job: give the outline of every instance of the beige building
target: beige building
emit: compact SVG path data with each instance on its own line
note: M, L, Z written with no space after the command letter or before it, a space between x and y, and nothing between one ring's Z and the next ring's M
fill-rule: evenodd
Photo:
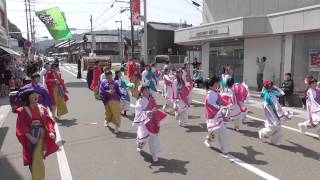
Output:
M308 73L320 78L320 0L203 0L203 24L199 26L177 30L175 33L175 43L186 45L202 45L202 59L204 74L206 76L217 75L221 74L222 67L228 65L233 66L236 80L240 81L244 81L251 87L257 87L256 82L256 75L257 71L256 58L264 56L268 58L264 73L264 79L269 79L278 84L283 80L283 76L287 72L293 73L295 82L295 90L300 91L304 89L303 79Z

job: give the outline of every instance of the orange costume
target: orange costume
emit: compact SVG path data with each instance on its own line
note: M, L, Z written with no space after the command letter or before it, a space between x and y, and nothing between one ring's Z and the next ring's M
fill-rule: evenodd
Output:
M90 87L94 92L95 97L96 99L100 99L99 94L100 83L100 79L101 71L99 66L98 65L94 65L93 70L93 81Z
M138 92L138 88L140 84L141 79L142 79L141 75L139 71L139 69L136 63L131 60L129 60L128 65L128 77L130 82L134 84L135 84L135 85L134 89L131 90L132 94L133 97L137 98L139 94Z
M67 91L64 81L61 77L61 74L51 70L49 70L46 76L46 82L50 97L51 97L53 106L52 111L53 115L54 115L56 110L57 112L57 116L59 117L68 113L68 108L67 110L66 102L69 99L66 93Z

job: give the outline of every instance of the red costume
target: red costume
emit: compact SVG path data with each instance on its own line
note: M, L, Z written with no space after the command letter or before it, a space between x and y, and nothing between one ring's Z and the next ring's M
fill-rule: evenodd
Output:
M94 65L93 72L93 81L90 87L92 90L98 90L100 87L99 88L100 84L100 80L101 70L99 66L98 65Z
M54 71L50 70L47 73L46 78L46 82L49 94L52 100L52 104L55 105L56 105L55 98L53 98L54 96L54 89L57 84L56 81L57 80L59 81L62 88L64 92L64 100L67 101L68 101L69 98L68 97L66 94L67 89L66 88L64 81L61 77L61 74L58 73Z
M41 123L44 127L45 131L44 142L44 148L46 151L44 155L44 159L45 158L49 155L56 152L59 148L54 139L49 138L49 133L57 134L55 133L54 124L55 124L53 120L49 115L47 109L41 106L38 108L30 109L32 115L32 119L31 118L27 113L23 107L18 108L17 111L18 115L16 125L16 135L23 148L23 158L24 164L25 166L30 165L32 164L31 143L26 136L27 133L31 134L31 126L32 120L36 120L36 119L41 121ZM43 115L40 115L40 111L39 108L43 108Z
M128 65L128 77L130 82L133 82L134 81L133 77L136 76L137 79L141 81L142 77L140 73L139 69L136 63L131 60L129 60Z

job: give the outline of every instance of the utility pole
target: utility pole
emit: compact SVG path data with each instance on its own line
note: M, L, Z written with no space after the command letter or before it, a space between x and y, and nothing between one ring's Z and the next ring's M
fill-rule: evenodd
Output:
M93 54L96 49L96 43L95 34L93 32L93 22L92 13L90 17L91 31L91 42L92 40L91 44L92 42L91 47L91 53Z
M147 0L144 0L144 52L145 58L144 56L145 60L143 60L147 63L149 63L148 56L148 35L147 31L148 33L147 28L148 30L147 25Z
M28 7L27 0L25 0L25 8L26 16L27 30L27 36L28 42L30 40L29 33L29 28L28 15Z
M132 52L132 58L134 58L134 26L133 22L134 24L133 19L133 0L130 0L130 5L131 19L131 38Z
M123 28L122 24L123 24L122 20L118 21L114 21L117 23L120 23L120 42L121 40L120 49L120 57L123 61L124 56L123 55Z
M30 0L28 0L29 14L29 22L30 26L31 40L31 56L32 60L34 57L33 54L34 56L33 49L34 46L33 41L33 29L32 25L31 12L31 5Z

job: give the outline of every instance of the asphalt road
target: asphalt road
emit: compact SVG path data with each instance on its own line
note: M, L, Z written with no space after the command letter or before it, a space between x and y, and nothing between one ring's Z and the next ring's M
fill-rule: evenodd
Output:
M63 149L56 154L49 157L46 161L46 180L53 180L103 180L107 179L132 180L182 179L187 180L237 179L245 180L264 179L313 180L320 179L319 171L320 167L320 142L315 136L315 131L310 131L309 136L297 133L297 123L305 120L305 112L299 110L295 111L296 117L283 128L283 142L281 146L274 146L269 143L262 143L258 138L258 130L263 127L264 113L259 99L254 99L250 102L249 113L245 126L238 133L232 129L233 124L229 124L228 135L231 156L225 157L220 153L217 143L210 150L203 143L206 132L203 103L205 91L195 90L192 94L193 103L189 111L189 126L184 128L179 127L173 116L169 116L161 128L160 137L161 144L160 163L152 164L147 146L144 153L140 154L136 152L136 129L131 126L134 114L133 109L128 113L129 117L122 119L121 133L117 135L107 128L103 127L104 115L104 108L101 102L95 100L92 92L88 90L85 81L74 78L77 73L76 65L65 64L61 69L70 94L70 99L68 106L70 113L62 118L58 123L58 127L61 137L58 141ZM7 114L1 112L9 106L0 106L0 146L0 180L11 180L30 179L28 167L23 167L22 160L21 147L15 136L15 128L16 114ZM164 100L160 95L156 98L159 104L163 104ZM1 117L4 121L2 125Z

